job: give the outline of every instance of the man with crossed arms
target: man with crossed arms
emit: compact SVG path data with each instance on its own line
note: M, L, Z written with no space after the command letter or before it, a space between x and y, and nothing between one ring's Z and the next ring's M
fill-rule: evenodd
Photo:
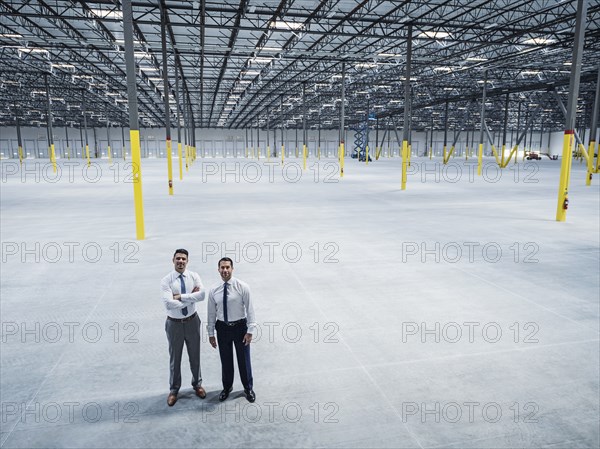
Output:
M167 317L165 328L169 345L170 363L170 392L167 399L167 405L172 406L176 403L178 392L181 386L181 363L184 341L187 349L192 376L192 385L197 396L203 399L207 396L203 386L200 370L200 331L201 321L195 310L195 303L205 300L205 290L197 273L186 270L188 262L188 251L184 249L176 249L173 259L174 270L162 279L161 284L162 299L166 309Z
M236 355L240 377L243 386L246 399L250 402L255 402L255 394L253 390L253 381L250 357L250 343L255 332L256 324L253 307L250 296L250 288L246 283L232 276L233 268L233 263L232 259L226 257L219 259L218 268L222 281L211 289L208 296L207 313L207 329L211 346L216 349L218 341L219 352L222 368L222 379L223 389L219 396L219 401L225 401L232 390L234 377L233 346L235 346ZM215 340L215 329L218 334Z

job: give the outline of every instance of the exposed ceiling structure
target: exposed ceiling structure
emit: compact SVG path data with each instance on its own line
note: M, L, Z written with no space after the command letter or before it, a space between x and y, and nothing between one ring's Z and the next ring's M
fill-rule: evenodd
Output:
M411 85L413 130L442 128L447 104L449 128L478 126L483 84L487 75L486 114L490 128L499 129L504 119L504 109L508 101L510 130L530 118L535 128L562 130L564 119L552 89L556 89L566 103L575 30L577 1L537 0L420 0L416 1L366 0L194 0L133 1L134 32L139 116L141 127L165 126L161 37L161 9L165 11L171 124L176 123L176 110L197 128L297 127L324 128L339 128L342 71L345 66L346 124L365 122L369 112L385 127L393 123L402 128L408 38L412 29L412 56ZM46 82L52 99L53 126L81 126L85 109L87 126L128 126L128 113L121 1L1 0L0 5L0 126L15 126L17 114L21 125L45 126L47 115ZM579 99L578 126L589 126L600 58L600 0L589 0Z

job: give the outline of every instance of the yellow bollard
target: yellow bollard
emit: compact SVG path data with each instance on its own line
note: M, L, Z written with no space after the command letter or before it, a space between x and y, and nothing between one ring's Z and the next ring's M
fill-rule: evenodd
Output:
M572 158L573 158L572 151L573 131L566 130L563 139L563 148L561 168L559 184L558 198L556 216L556 221L565 221L569 202L568 197L568 190L570 178L570 173Z
M305 145L303 145L303 170L306 170L307 152L307 146Z
M181 181L183 178L183 170L182 151L182 147L181 142L178 142L178 149L179 169L179 177Z
M285 152L285 148L284 144L282 144L281 149L281 161L282 165L284 164Z
M477 173L480 177L482 174L482 166L483 148L483 144L481 143L479 144L478 159L478 166Z
M320 151L320 146L318 146L318 152L317 150L318 160L320 160L321 150Z
M167 139L166 142L167 159L168 171L168 189L169 195L173 195L173 187L172 164L172 143L171 139Z
M50 157L52 164L54 174L55 172L56 174L56 164L55 147L53 143L52 143L50 147Z
M87 162L88 168L91 164L90 157L89 146L90 145L86 144L85 149L86 159L87 157Z
M143 241L145 237L142 186L141 159L140 147L139 130L130 130L131 155L132 157L132 180L134 191L135 217L136 217L136 238Z
M401 190L405 190L406 188L407 177L408 155L408 141L404 140L402 144L402 151L401 155L402 159L402 165L401 186Z
M266 157L267 155L267 160L270 160L270 146L267 146L267 153Z

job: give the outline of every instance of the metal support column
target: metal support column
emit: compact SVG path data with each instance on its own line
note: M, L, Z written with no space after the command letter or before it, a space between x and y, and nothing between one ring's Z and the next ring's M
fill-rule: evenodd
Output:
M132 178L133 182L136 226L136 238L142 241L145 237L142 184L140 144L136 80L136 75L134 53L133 30L133 16L131 0L122 0L125 57L129 112L130 139L132 162Z
M20 111L17 107L15 107L15 111L16 111L15 115L17 132L17 137L18 151L20 164L22 165L23 161L25 157L24 156L22 142L21 130L20 123L19 115Z
M107 154L109 163L112 162L111 146L110 135L110 125L108 107L107 105L106 110L106 116L107 114L106 121L107 142Z
M598 145L596 141L598 124L600 107L600 63L598 69L598 74L594 104L592 111L588 154L590 158L591 164L589 168L590 176L592 171L599 172L599 168L600 154L596 159L596 165L594 170L593 165L594 156L598 151ZM588 177L591 184L591 176Z
M402 166L401 187L402 191L406 189L407 177L408 154L410 120L410 105L411 101L410 94L410 86L412 55L412 24L409 24L407 28L407 39L406 62L406 67L404 89L405 96L404 107L403 139L402 146Z
M506 93L505 105L504 112L504 119L502 136L501 157L501 161L502 165L504 164L507 139L508 116L509 107L510 103L510 94Z
M176 86L175 91L176 114L177 126L177 148L179 171L179 179L182 180L183 178L183 169L182 150L181 127L181 120L179 102L179 75L176 68L175 75Z
M556 215L556 221L565 221L569 202L568 195L572 157L572 148L579 88L581 65L586 22L587 6L587 0L577 0L577 9L575 33L575 38L573 44L573 54L572 58L568 105L565 123L565 128L563 140L563 146Z
M162 70L163 74L163 94L165 118L166 140L167 164L168 190L168 195L173 195L172 143L171 139L170 118L169 82L168 75L167 49L166 40L166 25L167 15L163 0L161 0L159 4L160 5L161 29Z
M44 78L46 90L47 104L47 124L48 136L49 154L53 169L53 172L56 172L56 164L55 149L53 137L52 122L51 99L50 95L50 91L47 74L44 74Z
M484 79L482 97L481 121L480 130L480 135L478 153L478 164L477 173L480 177L482 174L482 165L483 151L483 147L485 128L485 106L486 98L487 80L488 76L487 71L484 71Z
M339 160L340 172L340 177L344 177L345 143L345 87L346 67L346 63L342 61L342 69L341 92L340 121L339 138L338 156Z
M68 130L69 126L67 123L65 127L66 143L66 156L69 161L70 159L70 152L69 141L69 137Z
M306 170L307 148L307 122L306 99L306 84L305 80L302 84L303 118L303 144L302 148L303 156L303 170Z
M87 159L87 163L88 167L89 167L91 163L90 158L89 143L88 136L87 121L87 117L85 97L85 92L86 91L82 90L82 110L84 126L85 142L85 156Z

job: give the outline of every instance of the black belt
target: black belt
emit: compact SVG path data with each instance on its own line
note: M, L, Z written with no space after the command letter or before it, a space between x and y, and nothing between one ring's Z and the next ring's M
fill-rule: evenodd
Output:
M188 317L180 319L176 318L173 318L169 316L167 316L167 319L171 321L180 322L185 322L189 321L195 317L197 316L197 312L194 312L193 314Z
M225 321L218 320L218 322L223 324L227 326L235 326L240 324L244 324L246 323L246 319L244 318L236 321L223 322Z

